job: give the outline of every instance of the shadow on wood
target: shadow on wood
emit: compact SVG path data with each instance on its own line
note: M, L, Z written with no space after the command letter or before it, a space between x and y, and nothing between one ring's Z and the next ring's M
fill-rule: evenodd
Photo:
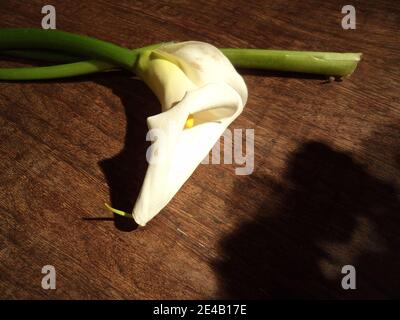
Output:
M270 195L259 209L253 221L240 224L236 231L222 242L222 254L227 258L216 266L220 282L220 296L230 298L376 298L400 296L400 258L398 251L400 244L397 234L400 227L400 203L395 186L373 176L360 164L354 161L349 154L336 151L324 143L311 141L303 144L290 158L282 185L267 177L259 177L264 185L264 190ZM350 264L356 267L356 290L342 290L341 281L345 275L341 273L342 266ZM245 192L241 185L236 185L235 190L238 194ZM244 205L233 202L231 211ZM271 203L280 203L276 208ZM250 200L252 194L245 194Z
M109 73L105 76L101 75L95 77L95 82L112 89L113 93L120 97L122 103L125 109L126 119L127 123L124 147L118 154L111 158L100 161L99 164L106 178L110 191L111 207L130 213L131 212L141 187L147 167L146 151L151 142L146 141L147 128L146 119L149 116L160 112L160 107L156 98L143 82L131 78L129 74L121 72L119 73ZM136 229L137 225L133 220L115 214L115 225L119 230L126 231L131 231Z

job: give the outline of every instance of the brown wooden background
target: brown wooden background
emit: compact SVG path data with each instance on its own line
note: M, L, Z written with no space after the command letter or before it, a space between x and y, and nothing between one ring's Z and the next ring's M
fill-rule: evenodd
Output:
M400 297L400 197L400 153L399 48L400 7L397 1L350 1L357 11L357 30L342 30L341 23L343 1L125 1L55 1L58 29L90 35L132 48L168 40L203 40L222 47L248 47L363 52L365 57L353 77L342 82L328 83L321 77L242 70L251 94L246 109L230 128L255 128L255 172L249 176L235 176L234 165L201 165L169 205L144 228L136 229L130 221L112 217L102 203L110 201L115 208L131 210L145 170L145 117L158 112L158 103L146 86L122 72L66 80L23 83L1 82L0 89L0 298L146 299L307 297L312 298L369 298ZM2 0L0 4L0 27L41 27L41 9L48 1L22 1ZM357 291L341 290L341 267L347 264L355 265L357 272ZM54 264L57 272L57 290L41 289L41 267ZM1 66L16 65L2 59Z

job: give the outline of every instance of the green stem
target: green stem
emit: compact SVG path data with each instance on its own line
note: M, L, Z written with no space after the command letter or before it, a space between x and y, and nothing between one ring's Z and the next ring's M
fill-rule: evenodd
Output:
M67 63L78 62L84 60L84 58L67 54L62 52L55 51L33 50L1 50L0 55L9 57L13 57L43 61L55 63Z
M239 68L266 69L280 71L308 73L318 74L332 76L348 76L354 71L361 58L361 53L346 53L324 52L297 51L277 50L251 49L235 49L225 48L220 50L229 58L233 65Z
M45 49L56 50L61 48L69 53L82 56L88 56L101 59L84 61L55 66L24 68L12 68L0 69L0 80L28 80L61 78L82 75L109 70L119 66L132 71L142 50L157 48L159 44L143 48L131 50L103 41L87 37L59 31L35 29L0 29L0 49ZM253 49L243 49L225 48L221 50L237 68L250 68L292 72L312 73L330 76L348 76L354 71L361 58L361 53L343 53L275 50ZM39 59L48 59L52 61L74 61L74 57L55 52L41 52L35 51L33 57ZM7 53L27 57L29 53L22 53L15 50ZM110 63L102 62L103 59Z
M139 52L136 50L130 50L108 42L89 37L56 30L28 29L0 29L0 49L42 49L59 50L61 47L63 51L68 53L95 58L109 62L129 70L132 70L137 60Z
M281 71L311 73L332 76L349 76L355 69L361 58L361 54L357 53L341 53L319 52L291 51L251 49L221 49L223 53L227 56L236 67L241 68L248 68L274 70ZM22 80L51 79L78 76L116 69L114 65L97 60L89 60L66 64L46 67L10 68L0 68L0 80ZM73 57L51 52L35 52L32 58L43 60L49 60L55 62L67 61L73 61L77 59ZM18 51L9 51L4 53L14 56L29 57L29 53L22 53Z
M8 68L0 68L0 80L18 81L23 80L39 80L52 79L65 78L77 76L86 75L108 70L115 69L115 66L109 63L98 60L88 60L84 61L53 66L37 67Z

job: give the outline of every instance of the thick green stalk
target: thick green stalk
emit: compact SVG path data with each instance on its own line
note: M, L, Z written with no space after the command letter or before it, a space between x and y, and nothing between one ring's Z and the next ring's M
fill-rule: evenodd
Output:
M157 48L160 44L143 48L131 50L103 41L88 37L59 31L35 29L0 29L0 54L2 49L37 49L64 50L77 56L87 56L96 58L100 60L90 60L54 66L25 68L12 68L0 69L0 80L28 80L61 78L75 76L104 71L120 67L133 71L135 65L142 50ZM230 60L235 67L242 68L250 68L294 72L311 73L332 76L348 76L353 72L361 58L361 53L342 53L276 50L253 49L243 49L225 48L221 50ZM65 62L75 61L73 56L62 53L30 50L34 59L46 59L59 62L65 58ZM29 52L23 52L12 50L7 54L29 57Z
M38 80L55 79L86 75L117 68L112 64L98 60L88 60L84 61L53 66L37 67L6 68L0 68L0 80L18 81L25 80Z
M291 51L252 49L220 49L230 60L235 67L293 72L311 73L332 76L349 76L355 69L361 58L361 53L342 53L320 52ZM78 62L60 65L44 67L12 68L0 68L0 80L22 80L51 79L78 76L115 69L115 65L97 60L87 60ZM79 58L64 55L60 53L48 52L34 52L31 58L42 60L48 59L53 62L73 61ZM1 53L27 58L29 57L29 52L15 51L4 51Z
M30 59L48 62L57 63L69 63L82 61L85 59L79 56L75 56L61 52L46 50L48 51L40 50L31 50L27 49L25 50L1 50L0 53L1 56L21 58L26 59Z
M354 71L361 58L361 53L345 53L323 52L298 51L276 50L252 49L237 49L225 48L220 50L229 58L233 65L239 68L264 69L282 71L308 73L318 74L330 76L348 76Z
M134 50L130 50L108 42L89 37L56 30L28 29L0 29L0 49L39 49L62 50L68 53L94 58L109 62L126 69L131 70L135 64L138 56L138 52Z

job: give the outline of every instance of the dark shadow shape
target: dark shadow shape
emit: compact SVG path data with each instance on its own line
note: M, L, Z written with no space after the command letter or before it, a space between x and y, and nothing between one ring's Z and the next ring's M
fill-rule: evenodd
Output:
M156 98L147 86L141 81L130 78L133 77L125 72L113 72L105 74L100 74L92 77L95 82L111 89L113 93L120 97L122 103L125 109L126 120L127 122L125 140L123 149L116 155L111 158L99 161L99 165L103 171L109 187L110 193L111 206L117 209L130 213L138 195L147 169L146 151L150 144L146 139L147 129L146 118L160 112L160 107ZM137 229L137 224L131 219L114 214L115 226L122 231L131 231Z
M221 297L234 299L295 298L340 298L338 299L400 297L400 239L398 231L400 227L400 204L395 186L371 176L362 165L354 161L350 155L336 151L321 142L306 142L290 158L284 178L285 183L278 183L267 177L253 177L266 194L265 202L259 209L253 220L239 225L235 232L222 241L222 256L224 260L216 265L219 276ZM341 267L346 264L355 265L357 290L343 290L341 286ZM241 202L232 202L232 212L238 207L245 207L245 197L251 198L251 194L246 194L243 186L237 183L234 190ZM360 236L357 248L345 249L346 244L352 243L360 227L360 221L367 221L370 230ZM327 250L324 244L337 245L336 251ZM334 266L327 270L327 265ZM385 251L377 251L379 247Z

